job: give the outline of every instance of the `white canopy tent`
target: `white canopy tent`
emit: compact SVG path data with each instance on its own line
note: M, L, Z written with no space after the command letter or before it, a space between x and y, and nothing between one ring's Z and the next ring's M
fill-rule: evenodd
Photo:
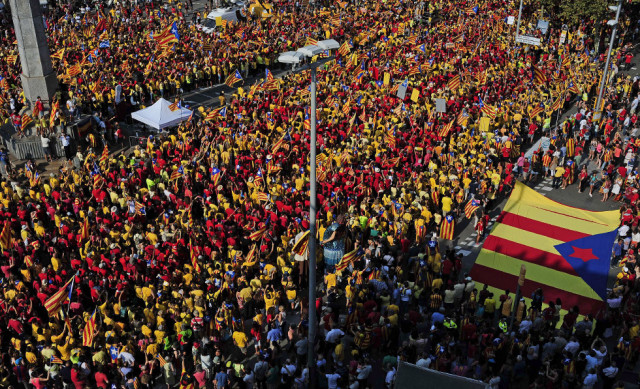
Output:
M156 129L159 130L177 125L190 117L192 111L184 108L179 108L173 112L169 107L172 103L162 98L151 106L141 110L132 113L132 118Z

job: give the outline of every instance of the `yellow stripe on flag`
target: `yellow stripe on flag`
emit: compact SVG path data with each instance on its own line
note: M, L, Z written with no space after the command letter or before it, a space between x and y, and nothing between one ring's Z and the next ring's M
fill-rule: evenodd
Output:
M504 209L504 211L537 220L546 223L570 229L591 235L608 232L616 228L619 224L619 211L609 211L597 212L574 208L561 204L549 199L529 188L524 184L517 182L514 188L511 196Z
M542 236L538 234L504 224L496 224L493 230L491 231L491 235L505 239L517 243L528 246L557 255L558 253L554 246L566 242Z
M553 277L549 277L549 268L491 251L482 249L475 263L483 266L490 267L517 277L520 272L521 265L526 265L526 280L542 283L548 286L560 289L566 289L570 286L570 292L579 295L597 300L601 299L590 286L586 284L582 278L558 271L553 271Z

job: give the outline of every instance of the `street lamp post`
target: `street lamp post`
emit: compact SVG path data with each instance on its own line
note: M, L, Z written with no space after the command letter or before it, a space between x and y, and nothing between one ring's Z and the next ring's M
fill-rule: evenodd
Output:
M607 75L610 63L611 54L613 46L615 39L617 28L619 21L619 17L622 5L622 0L619 0L617 6L611 6L608 8L612 9L616 8L616 15L615 20L610 20L606 23L612 26L612 32L609 44L605 66L600 84L598 96L596 103L595 109L594 120L599 120L601 117L601 111L602 99L604 91L605 86L607 83Z
M309 315L307 365L309 372L309 388L315 388L315 352L314 348L317 331L317 320L315 307L316 295L316 226L317 204L316 156L317 150L316 142L317 138L316 127L316 96L317 84L316 80L317 68L332 60L333 56L309 63L294 71L298 73L309 69L311 74L310 97L310 205L309 222L310 226L308 250L308 269L308 283ZM280 55L278 61L283 63L294 64L299 64L304 57L312 58L325 50L338 49L340 44L333 40L326 40L314 45L306 46L295 52L287 52Z
M519 6L519 10L516 28L515 39L517 45L518 42L518 37L520 32L521 16L523 5L523 0L520 0Z

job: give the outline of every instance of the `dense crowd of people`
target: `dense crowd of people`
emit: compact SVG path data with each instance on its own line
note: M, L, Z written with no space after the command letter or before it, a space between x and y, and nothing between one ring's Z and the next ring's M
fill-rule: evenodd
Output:
M62 85L49 110L25 101L20 86L20 62L8 8L2 7L0 46L0 116L20 128L29 114L41 138L58 137L73 164L63 164L58 173L46 175L31 162L18 169L0 152L1 220L0 387L53 388L191 388L306 388L312 378L320 388L392 388L399 361L487 382L492 387L619 387L623 369L633 370L640 352L637 249L639 182L637 171L639 80L618 71L634 59L628 44L638 32L630 10L622 23L600 120L594 119L593 104L606 55L593 38L602 26L587 21L566 31L564 42L553 26L547 36L532 28L534 9L524 8L523 31L543 38L541 47L516 44L506 18L515 6L509 2L444 0L427 3L350 1L311 5L282 0L274 3L271 18L251 17L206 33L197 28L191 2L119 1L112 8L61 4L48 10L46 25L54 65ZM513 291L498 292L476 284L449 243L468 222L473 224L479 242L487 230L491 210L509 194L515 180L534 182L551 176L555 187L602 195L601 201L620 201L621 223L611 265L621 269L610 296L596 315L580 315L579 309L545 300L543 290L516 302ZM342 43L333 60L318 70L318 301L306 298L309 215L309 72L273 78L278 54L328 37ZM219 98L220 107L203 109L170 133L154 134L128 153L111 154L99 139L117 143L129 113L162 97L180 103L187 92L223 83L238 70L244 80ZM88 148L74 157L69 136L52 133L83 114L99 116L101 126L86 136ZM175 42L162 46L157 37L175 22L179 32ZM305 366L309 346L318 352L313 372ZM525 154L539 136L549 139L549 145ZM578 111L555 126L555 119L572 106ZM307 344L309 325L319 328L315 344ZM309 309L317 310L318 323L308 323ZM436 100L444 99L446 112L436 109ZM398 99L397 92L407 87L406 99Z

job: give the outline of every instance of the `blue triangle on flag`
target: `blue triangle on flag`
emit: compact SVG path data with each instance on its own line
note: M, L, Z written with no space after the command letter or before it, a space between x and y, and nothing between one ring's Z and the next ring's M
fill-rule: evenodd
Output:
M614 231L588 236L554 246L555 248L562 256L574 269L579 276L604 300L607 296L606 290L609 273L612 250L617 234L617 230L612 230Z

